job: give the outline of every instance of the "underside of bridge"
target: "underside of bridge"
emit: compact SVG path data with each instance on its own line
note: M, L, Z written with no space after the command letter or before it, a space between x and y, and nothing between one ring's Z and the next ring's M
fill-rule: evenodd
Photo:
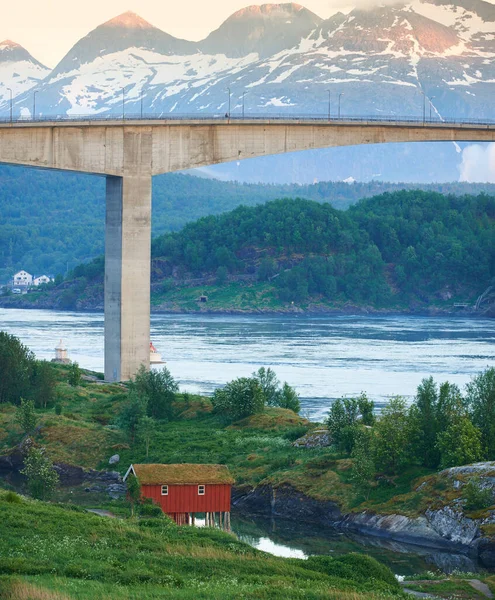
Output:
M153 175L242 159L326 147L393 142L448 141L495 142L495 125L479 124L346 122L282 121L177 121L99 122L66 122L20 123L0 125L0 163L106 175L105 300L105 379L109 381L125 381L130 379L142 365L149 366L150 316L151 193Z

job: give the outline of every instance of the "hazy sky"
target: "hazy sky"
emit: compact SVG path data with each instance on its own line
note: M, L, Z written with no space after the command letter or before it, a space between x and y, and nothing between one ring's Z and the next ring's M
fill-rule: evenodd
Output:
M135 12L159 28L175 36L191 40L200 40L217 27L235 11L248 5L266 3L249 0L172 0L86 0L77 3L66 0L27 0L21 1L9 0L8 9L3 11L0 23L0 42L7 38L21 44L29 50L33 56L49 67L54 67L78 40L100 24L128 10ZM325 19L339 10L348 10L355 4L364 5L379 4L381 0L309 0L299 2ZM494 4L495 0L488 0Z

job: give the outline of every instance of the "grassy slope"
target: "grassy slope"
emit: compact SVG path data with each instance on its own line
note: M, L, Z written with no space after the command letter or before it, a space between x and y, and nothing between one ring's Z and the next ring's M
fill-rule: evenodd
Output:
M72 510L72 506L56 506L29 500L10 497L0 491L0 598L13 600L30 599L54 600L60 598L86 599L169 598L299 598L356 600L403 597L389 570L367 557L349 555L340 559L311 560L307 562L301 560L276 558L256 550L217 530L177 527L166 518L140 521L111 520Z
M55 461L77 464L89 468L108 469L108 458L117 452L121 458L119 468L123 473L131 462L205 462L227 464L235 477L237 486L248 485L271 484L275 486L290 484L307 495L320 500L332 500L338 502L344 510L361 510L368 508L381 513L402 513L414 516L433 502L440 504L452 499L452 491L446 492L445 483L429 471L417 468L408 469L393 481L392 485L379 486L373 489L368 500L358 494L350 479L351 461L335 452L332 447L309 449L292 447L292 441L306 432L309 423L286 409L268 408L263 415L257 415L235 425L228 425L211 413L211 404L207 398L191 397L176 406L177 420L160 426L146 458L144 443L138 441L132 445L123 433L111 424L122 405L123 391L122 386L85 383L74 390L62 381L57 389L63 409L63 415L56 415L52 409L38 411L41 428L37 441L46 447L48 455ZM18 426L14 422L14 407L0 405L0 454L19 442L21 438ZM415 490L422 477L427 477L428 484L419 493ZM82 494L77 501L94 502L95 496ZM71 492L67 490L58 497L65 500Z

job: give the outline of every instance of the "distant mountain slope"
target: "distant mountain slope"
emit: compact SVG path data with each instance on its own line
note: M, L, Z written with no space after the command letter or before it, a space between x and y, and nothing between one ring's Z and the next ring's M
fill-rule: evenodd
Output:
M77 174L41 171L16 167L0 166L0 283L4 282L14 271L24 268L31 272L63 273L80 262L87 261L104 252L105 179ZM200 217L229 211L241 204L250 206L278 198L292 198L301 197L329 203L338 208L346 208L360 199L404 187L376 182L349 185L341 182L327 182L306 186L288 186L250 185L206 179L177 174L168 174L154 179L153 190L153 235L157 236L171 230L177 230ZM424 186L429 189L458 194L487 192L495 195L495 185L444 184L437 186Z
M18 44L10 40L6 40L0 43L0 105L5 102L10 111L10 93L8 89L10 87L15 97L24 93L35 86L50 73L49 69L32 57L27 50Z

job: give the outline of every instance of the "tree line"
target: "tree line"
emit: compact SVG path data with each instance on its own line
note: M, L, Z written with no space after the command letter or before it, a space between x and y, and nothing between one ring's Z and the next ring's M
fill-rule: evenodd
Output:
M83 174L54 172L0 165L0 282L6 280L16 271L23 268L32 273L64 274L78 263L88 262L104 251L105 186L103 178ZM177 231L187 223L209 214L219 214L231 210L240 205L252 206L279 198L305 198L319 202L328 202L340 209L346 209L359 200L389 191L413 187L449 194L477 194L483 191L495 194L495 185L456 183L421 185L374 182L348 184L341 182L323 182L311 185L269 185L219 181L172 173L153 178L153 236L161 235L168 231Z
M495 368L488 368L473 378L463 394L457 385L446 382L439 384L431 377L422 381L410 407L403 397L398 396L391 399L377 417L372 403L364 394L357 398L341 398L332 404L326 421L333 443L339 451L353 458L354 480L368 494L378 473L396 475L408 467L415 465L435 470L487 460L495 460Z

